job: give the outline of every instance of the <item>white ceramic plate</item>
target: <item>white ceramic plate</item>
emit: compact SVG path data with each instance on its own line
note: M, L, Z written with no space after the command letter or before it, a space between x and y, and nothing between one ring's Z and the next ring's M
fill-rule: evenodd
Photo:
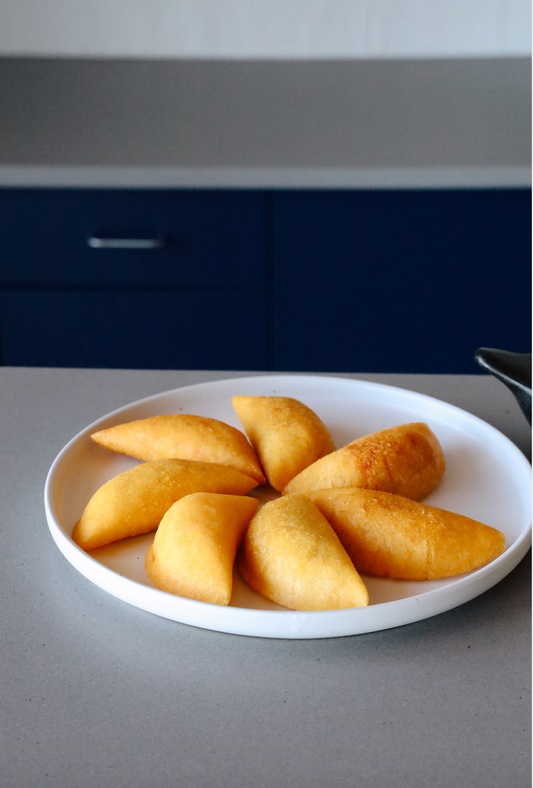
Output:
M66 445L50 468L45 487L45 510L51 534L67 560L93 583L123 601L160 616L194 626L241 635L280 638L325 638L365 633L403 625L444 612L479 595L505 577L525 555L531 543L531 467L523 455L501 432L466 412L435 399L393 387L333 377L286 375L241 378L185 387L140 400L110 414L87 427ZM144 574L144 556L154 534L129 539L87 554L75 545L70 534L92 494L107 480L138 462L97 446L89 436L96 430L139 418L168 413L188 413L212 417L242 428L230 402L234 394L291 396L299 399L315 411L328 426L338 448L356 438L403 422L422 421L428 423L442 444L447 461L445 476L424 502L474 518L503 531L506 537L506 551L493 562L471 573L440 581L412 582L364 577L370 596L370 607L327 612L294 612L273 604L248 587L236 572L231 606L222 607L179 597L157 590ZM251 491L262 502L278 495L268 488Z

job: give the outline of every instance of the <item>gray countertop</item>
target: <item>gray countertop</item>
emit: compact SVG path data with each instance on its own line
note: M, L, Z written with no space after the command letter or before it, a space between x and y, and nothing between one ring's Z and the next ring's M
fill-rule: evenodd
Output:
M0 758L2 788L84 787L165 788L169 786L264 788L271 785L383 788L478 788L525 787L530 785L530 601L530 554L502 582L475 600L430 619L387 631L335 639L295 641L247 638L189 627L148 614L106 594L79 574L62 556L48 532L43 505L43 487L48 468L63 445L84 426L113 409L145 396L188 384L256 373L229 372L18 369L0 368L2 587L1 624L2 704ZM531 431L508 389L489 376L353 375L360 379L389 383L437 397L472 412L501 430L529 456Z
M531 184L531 63L528 57L351 61L241 61L0 58L0 90L3 98L0 119L0 186L73 186L191 188L372 188L521 187Z

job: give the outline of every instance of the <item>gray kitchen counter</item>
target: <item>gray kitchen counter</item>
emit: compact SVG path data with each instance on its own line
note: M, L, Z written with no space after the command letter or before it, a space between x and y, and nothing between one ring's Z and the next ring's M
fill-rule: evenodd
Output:
M194 383L260 373L4 368L0 368L2 586L0 659L2 664L0 766L2 788L124 787L263 788L276 785L293 787L436 788L521 788L530 785L530 689L531 599L529 554L499 585L464 605L424 621L376 633L324 640L274 640L228 635L183 625L146 613L103 592L77 572L60 553L48 532L43 505L43 487L49 466L64 444L83 427L111 410L150 394ZM502 431L529 457L531 431L508 389L490 376L361 375L344 376L390 384L432 395L472 412Z
M0 119L0 187L245 188L312 188L323 189L528 187L531 183L531 62L529 57L380 60L300 61L152 60L0 57L0 90L3 98Z

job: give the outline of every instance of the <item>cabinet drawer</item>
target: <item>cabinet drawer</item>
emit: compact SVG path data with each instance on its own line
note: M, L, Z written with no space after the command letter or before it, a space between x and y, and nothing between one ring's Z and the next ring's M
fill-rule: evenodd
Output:
M266 362L266 340L264 296L260 293L199 293L141 292L41 291L28 290L0 292L0 331L2 364L14 366L49 366L165 369L181 368L226 369L264 369Z
M0 189L0 282L20 284L154 286L262 286L265 278L265 197L261 193L166 190L69 189Z

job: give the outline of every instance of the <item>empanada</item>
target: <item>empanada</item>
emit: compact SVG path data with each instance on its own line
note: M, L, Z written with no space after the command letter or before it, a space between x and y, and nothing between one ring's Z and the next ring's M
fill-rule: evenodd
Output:
M260 484L265 484L266 480L262 472L257 455L243 433L231 426L212 418L186 414L155 416L122 424L96 432L91 437L98 444L115 451L145 461L167 458L174 458L217 463L233 467L250 476Z
M314 491L309 497L331 524L358 571L369 574L407 580L423 580L443 578L464 573L488 563L505 550L505 537L500 531L464 516L384 492L369 490L344 488Z
M257 498L209 493L195 493L184 497L171 506L162 519L153 542L146 555L145 566L146 574L160 589L173 594L213 604L228 605L232 595L233 567L236 553L243 534L258 506Z
M335 449L330 433L318 416L307 406L295 399L287 397L263 396L234 396L232 400L233 406L252 444L257 452L267 479L273 488L280 491L298 474L305 468L317 460Z
M342 545L325 518L306 496L288 496L266 503L253 518L245 535L238 565L242 576L253 588L272 601L295 610L320 610L343 609L368 605L368 592Z
M163 516L170 506L185 495L201 491L243 495L258 485L254 479L232 468L218 464L175 459L162 459L141 464L114 477L97 490L88 503L72 534L72 539L81 547L87 551L127 537L135 536L155 530Z
M345 487L356 487L380 490L418 500L430 492L444 473L445 467L444 453L436 437L426 423L411 423L397 426L359 438L346 446L319 460L304 470L283 489L284 494L309 494L312 490Z

